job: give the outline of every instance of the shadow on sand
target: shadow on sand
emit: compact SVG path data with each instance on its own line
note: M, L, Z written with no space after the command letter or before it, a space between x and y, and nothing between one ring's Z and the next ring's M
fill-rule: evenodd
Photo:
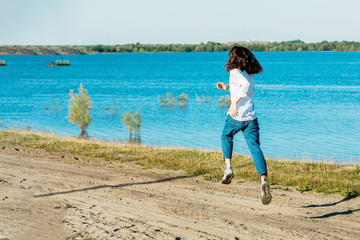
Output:
M321 216L309 217L311 219L318 219L327 218L339 215L349 215L355 212L360 211L360 209L355 209L357 210L349 210L341 212L335 212L326 214Z
M302 208L308 208L321 207L325 207L334 206L340 203L345 202L357 197L358 196L349 196L351 197L347 197L339 201L332 203L323 204L319 205L314 205L302 206Z
M360 211L360 209L355 209L357 210L350 210L339 212L334 212L326 214L320 216L308 217L311 219L319 219L333 217L339 215L349 215L355 212ZM358 196L349 196L351 197L347 197L339 201L333 203L329 203L325 204L315 205L316 204L306 206L302 206L302 208L308 208L325 207L329 207L334 206L340 203L345 202L357 197Z
M191 175L180 176L168 178L158 180L142 182L128 183L121 184L115 185L103 185L85 188L72 190L59 192L49 193L48 194L34 195L35 198L52 196L57 195L73 193L78 192L93 190L105 188L118 188L136 185L144 185L149 184L166 182L175 180L180 179L190 178L194 177L199 176L198 174L195 174Z

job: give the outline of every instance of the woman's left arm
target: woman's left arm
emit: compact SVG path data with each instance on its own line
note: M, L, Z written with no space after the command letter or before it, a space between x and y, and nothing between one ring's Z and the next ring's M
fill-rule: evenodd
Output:
M241 97L236 97L232 103L231 104L230 111L229 109L231 117L235 118L238 114L237 108L237 104L241 99Z
M238 113L237 110L237 103L243 98L247 96L250 86L250 82L238 71L232 71L231 73L235 80L235 85L237 89L235 90L234 99L231 104L229 111L231 116L234 117L236 117Z

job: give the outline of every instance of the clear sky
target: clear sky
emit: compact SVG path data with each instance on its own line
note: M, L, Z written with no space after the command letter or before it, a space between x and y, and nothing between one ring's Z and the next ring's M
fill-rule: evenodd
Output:
M354 0L238 0L91 0L0 0L0 45L66 45L105 44L146 43L156 44L171 43L197 43L210 41L221 42L240 40L254 40L283 41L300 39L306 42L335 41L360 41L360 33L359 29L360 21L360 0Z

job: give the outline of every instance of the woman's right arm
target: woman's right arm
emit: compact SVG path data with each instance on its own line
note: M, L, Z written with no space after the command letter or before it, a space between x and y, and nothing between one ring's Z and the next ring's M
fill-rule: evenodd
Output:
M231 88L225 84L226 83L218 82L216 85L218 89L230 90L229 89Z

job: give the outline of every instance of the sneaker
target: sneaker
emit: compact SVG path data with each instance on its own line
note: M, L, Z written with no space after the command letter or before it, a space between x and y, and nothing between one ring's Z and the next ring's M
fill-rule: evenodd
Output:
M271 202L272 198L270 191L270 185L265 181L263 181L261 185L261 200L264 205L268 205Z
M233 170L231 166L230 168L225 170L226 169L222 169L224 170L224 176L221 181L222 184L230 184L231 182L231 180L234 176Z

